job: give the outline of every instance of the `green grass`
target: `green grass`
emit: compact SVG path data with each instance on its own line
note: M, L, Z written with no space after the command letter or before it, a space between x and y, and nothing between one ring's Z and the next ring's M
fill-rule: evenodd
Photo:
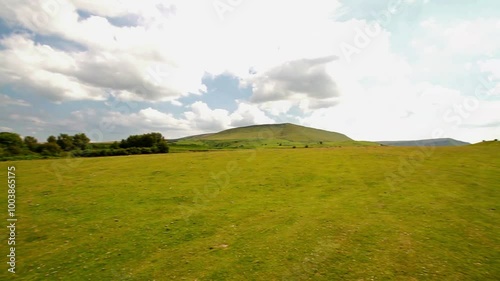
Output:
M0 163L4 179L7 165L15 165L17 172L18 219L17 272L14 278L8 273L6 263L0 274L0 280L497 280L500 275L500 171L499 146L445 147L422 151L418 148L366 147L291 149L227 150L213 152L95 158L21 161ZM0 248L5 260L7 248L5 240Z
M325 148L359 146L380 146L380 144L366 141L353 141L355 140L333 142L303 141L292 141L284 139L239 139L217 140L195 140L187 139L185 140L179 140L174 142L170 142L169 145L170 152L176 153L179 152L192 152L216 150L254 149L259 148L271 148L275 149L294 148Z
M476 146L495 146L500 147L500 141L496 140L492 140L494 141L485 141L473 144L471 145Z

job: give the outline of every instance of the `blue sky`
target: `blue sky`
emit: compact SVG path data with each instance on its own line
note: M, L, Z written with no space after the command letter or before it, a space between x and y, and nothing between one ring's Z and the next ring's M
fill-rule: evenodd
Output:
M110 1L62 0L35 1L1 1L0 6L0 131L14 131L24 136L31 135L43 141L50 135L85 132L94 141L119 140L129 135L156 131L171 139L247 125L289 122L343 133L357 140L400 140L450 137L471 142L500 137L500 1L393 0L389 1L354 0L350 1L265 1L261 0L149 1L115 0Z

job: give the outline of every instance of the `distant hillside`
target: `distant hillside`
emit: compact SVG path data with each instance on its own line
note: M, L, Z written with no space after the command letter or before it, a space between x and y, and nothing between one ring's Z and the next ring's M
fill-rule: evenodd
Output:
M441 138L439 139L427 139L423 140L403 141L379 141L377 142L384 145L393 146L461 146L468 145L471 143L464 142L449 138Z
M478 146L496 146L494 145L500 146L500 141L496 140L491 140L493 141L484 141L477 143L471 145Z
M239 140L244 139L251 140L255 139L280 140L285 140L295 142L318 142L322 141L327 142L335 142L352 141L352 139L342 134L334 132L318 129L286 123L284 124L278 124L256 125L225 130L218 133L190 137L185 139L200 140Z
M209 133L205 134L195 135L183 137L175 139L169 139L169 141L174 141L189 140L200 139L204 137L206 137L210 135L212 135L215 133Z

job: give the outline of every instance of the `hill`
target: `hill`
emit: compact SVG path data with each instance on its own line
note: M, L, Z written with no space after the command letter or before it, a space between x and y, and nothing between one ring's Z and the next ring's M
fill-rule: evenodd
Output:
M352 139L343 134L319 129L296 125L288 123L276 124L256 125L236 128L226 130L213 134L204 135L191 137L191 139L204 140L239 140L243 139L250 140L260 139L273 140L284 140L294 142L318 142L322 141L327 142L335 142L352 141Z
M474 146L500 146L500 142L497 140L494 140L490 141L484 141L477 143L471 144Z
M399 141L379 141L377 142L384 145L393 146L461 146L468 145L471 143L464 142L449 138L439 138L437 139L427 139L421 140Z

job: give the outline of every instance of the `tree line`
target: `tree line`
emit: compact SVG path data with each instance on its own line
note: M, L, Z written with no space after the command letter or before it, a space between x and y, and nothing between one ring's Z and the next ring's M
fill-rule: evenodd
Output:
M169 149L167 142L161 133L151 133L139 135L132 135L120 142L106 143L90 143L90 139L83 133L72 135L62 133L58 136L49 136L45 142L41 143L33 136L25 136L23 139L19 134L10 132L0 132L0 159L19 158L37 158L60 157L74 156L75 157L87 157L110 156L142 154L164 153L168 153Z

